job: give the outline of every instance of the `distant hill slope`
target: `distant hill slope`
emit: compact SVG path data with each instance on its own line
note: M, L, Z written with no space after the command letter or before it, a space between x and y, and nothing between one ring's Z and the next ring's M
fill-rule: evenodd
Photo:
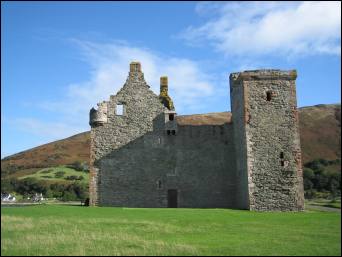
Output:
M5 170L11 172L17 171L25 169L40 168L51 167L68 164L72 163L76 161L89 162L90 150L89 148L90 144L90 132L84 132L67 138L46 144L9 156L1 160L1 169L2 173Z
M329 160L333 160L341 157L341 104L333 104L331 105L319 105L308 107L299 108L300 131L303 160L304 163L315 159L321 158Z
M341 157L341 152L340 148L341 140L341 104L333 104L331 105L319 105L308 107L299 108L301 142L303 155L303 163L319 158L334 160ZM76 161L88 162L89 158L90 132L84 132L68 138L46 144L9 156L1 160L1 170L11 173L26 169L51 167L59 165L69 164ZM226 119L230 123L231 114L227 112L225 113L202 114L179 116L177 120L180 125L198 125L214 123L221 124Z

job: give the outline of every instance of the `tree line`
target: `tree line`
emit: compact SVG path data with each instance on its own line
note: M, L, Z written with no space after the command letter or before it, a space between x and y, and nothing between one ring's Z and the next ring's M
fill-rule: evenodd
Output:
M305 195L306 199L321 197L328 197L333 199L341 195L341 169L337 170L332 169L328 168L334 165L340 165L340 159L333 160L317 159L316 160L309 162L304 165L303 172Z

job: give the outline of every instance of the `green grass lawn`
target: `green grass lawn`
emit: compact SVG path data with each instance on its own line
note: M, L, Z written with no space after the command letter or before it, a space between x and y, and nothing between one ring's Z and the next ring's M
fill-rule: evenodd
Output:
M321 212L277 213L268 213L221 209L150 209L87 207L48 205L26 207L9 207L1 208L1 255L173 255L341 255L341 218L340 213Z
M39 170L33 174L27 175L20 177L20 179L22 179L32 177L37 178L38 180L59 181L67 181L65 177L72 176L77 176L77 177L81 176L84 178L80 181L83 183L88 183L89 181L89 173L88 173L81 171L77 171L74 169L66 167L62 165L63 166L52 167L46 168ZM65 172L65 173L62 177L58 178L55 177L55 174L60 171Z

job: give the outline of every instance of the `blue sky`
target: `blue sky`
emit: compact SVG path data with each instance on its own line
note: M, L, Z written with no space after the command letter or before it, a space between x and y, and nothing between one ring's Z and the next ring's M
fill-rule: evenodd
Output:
M298 69L297 87L298 107L319 104L340 103L341 85L341 2L287 2L283 3L269 2L229 2L30 2L1 2L1 157L89 130L88 117L90 108L100 101L109 99L109 94L114 94L122 87L128 73L129 61L140 60L147 81L153 90L158 94L160 76L169 75L169 92L174 101L178 114L185 114L230 111L228 76L231 72L263 68Z

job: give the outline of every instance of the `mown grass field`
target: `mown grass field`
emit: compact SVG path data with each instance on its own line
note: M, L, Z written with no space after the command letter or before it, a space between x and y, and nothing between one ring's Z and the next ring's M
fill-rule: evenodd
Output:
M58 181L66 181L67 176L78 176L76 177L83 176L82 183L88 183L89 181L89 173L84 172L82 171L78 171L74 169L67 167L64 165L60 165L60 166L41 169L32 174L19 177L19 179L30 178L30 177L35 178L39 180ZM56 172L64 172L65 174L61 177L56 177Z
M153 255L341 255L341 213L318 212L284 213L266 213L221 209L145 209L123 208L95 208L71 206L43 205L27 207L6 207L1 209L1 255Z

